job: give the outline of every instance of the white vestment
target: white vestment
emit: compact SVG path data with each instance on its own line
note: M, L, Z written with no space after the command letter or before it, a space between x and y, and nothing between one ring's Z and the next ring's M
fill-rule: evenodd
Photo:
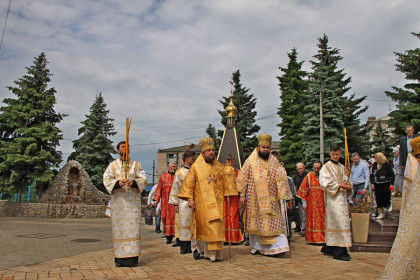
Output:
M180 241L191 241L191 236L190 225L192 213L192 208L188 208L188 201L178 198L178 195L181 188L183 182L185 178L188 173L189 168L183 167L177 170L174 181L172 187L169 199L169 204L179 206L179 213L175 213L178 215L179 237Z
M319 175L319 183L324 191L325 215L326 224L325 235L326 246L351 247L352 245L351 232L349 215L348 200L353 194L353 187L349 191L339 188L338 185L347 181L347 177L345 173L345 167L340 163L336 164L329 160L321 169Z
M112 223L114 252L115 258L121 258L136 257L140 255L140 244L141 236L140 232L141 216L141 201L140 194L144 188L146 183L146 175L140 163L130 160L128 168L128 172L127 176L123 166L122 161L119 159L110 163L103 176L103 181L107 191L111 194L112 216ZM129 187L127 190L122 188L114 189L119 181L127 178L136 182L138 189Z

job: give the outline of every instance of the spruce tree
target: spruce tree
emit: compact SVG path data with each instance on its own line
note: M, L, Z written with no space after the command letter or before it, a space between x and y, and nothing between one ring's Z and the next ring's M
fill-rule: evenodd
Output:
M68 159L74 159L79 161L89 175L92 182L97 188L103 191L105 190L103 186L103 174L108 165L113 159L112 154L117 153L112 141L108 138L116 134L113 124L113 119L108 117L109 112L106 108L103 96L100 92L96 97L94 102L90 109L90 113L84 117L87 119L81 122L83 126L78 131L79 139L73 141L73 145L75 152L70 155Z
M63 137L61 131L56 126L66 115L55 112L54 107L56 103L56 89L48 87L52 75L47 67L48 62L44 52L35 58L32 66L26 68L27 74L15 81L15 87L9 86L8 89L18 98L5 98L2 102L6 105L0 108L0 125L1 129L0 150L0 190L10 194L26 190L28 185L36 183L40 186L50 183L54 176L52 168L57 168L62 160L61 152L56 149Z
M372 154L374 154L378 152L380 152L384 153L387 158L389 159L392 154L392 151L391 138L388 132L384 129L383 129L382 125L378 122L374 129L373 133L372 146Z
M312 165L313 161L320 158L320 93L323 97L324 145L324 156L327 160L330 143L337 143L342 145L344 138L344 124L342 116L344 103L343 96L349 89L347 86L351 78L346 78L342 70L337 70L337 64L342 58L339 54L339 49L328 47L328 37L324 34L323 38L318 38L318 52L314 57L318 61L311 61L313 72L310 76L310 94L307 107L305 109L305 124L303 130L303 150L304 156L308 165Z
M420 47L413 50L407 50L403 53L395 53L397 59L396 70L404 74L407 81L410 81L401 88L394 86L392 87L393 91L386 91L385 94L398 103L396 110L392 111L389 115L391 118L388 123L393 129L393 133L398 138L405 134L404 131L406 126L412 124L416 133L420 130ZM415 36L420 39L420 33L411 33Z
M248 93L250 89L242 86L240 82L240 70L233 72L233 102L238 110L235 122L238 133L242 146L245 158L247 158L258 145L258 141L257 134L260 129L260 126L256 124L255 118L257 114L255 110L256 104L256 99L252 93ZM218 111L222 118L221 123L225 126L227 123L225 108L230 102L230 96L222 97L222 100L218 100L222 105L223 109ZM223 135L223 130L218 130L218 135L221 139Z
M299 62L297 60L297 51L294 47L290 53L287 53L289 60L287 67L278 67L283 73L281 77L276 77L279 81L281 103L277 113L281 119L281 123L279 124L280 130L279 134L281 139L279 147L282 162L284 163L286 168L291 175L295 175L297 172L295 167L298 162L302 162L304 159L302 147L303 139L302 130L304 126L304 109L307 102L309 82L305 79L308 75L307 72L302 70L303 61Z

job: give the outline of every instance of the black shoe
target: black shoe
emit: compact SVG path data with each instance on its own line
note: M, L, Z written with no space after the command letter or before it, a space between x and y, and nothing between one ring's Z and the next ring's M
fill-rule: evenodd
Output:
M329 246L325 245L323 245L323 247L321 249L321 253L325 254L326 255L331 255L332 257L333 253L333 248Z
M305 237L305 233L306 235L305 231L302 231L298 233L301 237Z
M253 253L250 254L254 255L260 255L261 254L258 250Z
M181 244L179 238L176 238L176 240L175 244L172 245L172 247L179 247Z
M296 232L300 232L301 230L301 228L299 227L297 227L292 231Z
M194 252L193 250L193 256L195 260L199 260L201 256L201 254L197 251L199 250L195 250Z
M347 254L343 254L345 255L342 255L338 257L335 257L333 258L339 260L344 261L350 261L351 259L351 257Z
M115 263L115 266L118 267L123 267L120 263L116 262L118 263Z
M155 232L157 233L161 233L163 232L159 229L156 229Z
M168 240L167 239L166 244L171 244L172 242L172 240Z

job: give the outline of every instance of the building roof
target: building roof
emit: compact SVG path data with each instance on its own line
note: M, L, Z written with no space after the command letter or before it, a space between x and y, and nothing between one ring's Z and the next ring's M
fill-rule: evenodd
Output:
M175 147L164 149L158 149L158 153L181 153L185 152L187 148L190 145L184 145L182 146ZM193 144L196 146L191 150L194 152L201 152L201 150L198 144Z

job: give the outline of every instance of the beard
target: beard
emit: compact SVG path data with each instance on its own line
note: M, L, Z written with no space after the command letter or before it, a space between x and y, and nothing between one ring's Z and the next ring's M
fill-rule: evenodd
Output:
M264 153L259 150L258 149L258 153L259 157L260 157L265 160L267 160L269 158L270 152Z
M205 163L212 163L215 159L216 158L212 156L208 157L204 157L203 155L205 161L207 162Z

